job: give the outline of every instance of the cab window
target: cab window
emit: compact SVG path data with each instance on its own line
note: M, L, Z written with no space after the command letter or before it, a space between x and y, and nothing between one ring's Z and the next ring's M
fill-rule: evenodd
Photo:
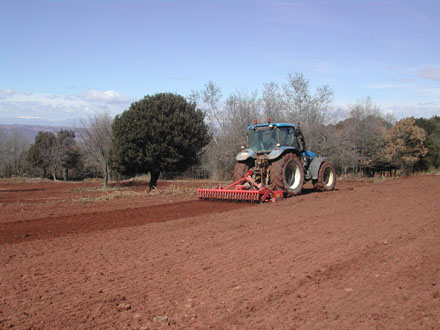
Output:
M287 127L281 127L280 130L280 145L283 146L288 146L290 145L289 132Z

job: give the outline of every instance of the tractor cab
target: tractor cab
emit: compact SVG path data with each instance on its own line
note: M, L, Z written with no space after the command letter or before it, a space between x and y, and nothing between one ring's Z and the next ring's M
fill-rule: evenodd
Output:
M256 153L269 153L282 147L293 147L300 150L300 145L297 138L298 134L294 125L282 123L269 123L265 124L261 124L250 126L248 127L249 133L249 149Z

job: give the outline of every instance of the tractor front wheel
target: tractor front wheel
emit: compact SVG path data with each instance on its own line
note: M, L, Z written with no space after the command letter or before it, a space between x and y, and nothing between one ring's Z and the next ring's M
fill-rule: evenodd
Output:
M318 174L318 178L314 183L315 188L320 191L330 191L334 189L336 182L336 172L335 168L332 164L328 162L324 162L321 166Z
M270 188L273 190L283 190L286 195L292 196L300 194L304 183L304 170L303 165L299 157L293 154L287 154L278 160L272 163L269 169L270 183Z

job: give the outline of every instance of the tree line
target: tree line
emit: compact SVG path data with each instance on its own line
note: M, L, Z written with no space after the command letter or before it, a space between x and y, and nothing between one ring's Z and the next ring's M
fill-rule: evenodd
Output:
M56 180L60 178L66 180L70 178L77 179L98 175L103 178L104 187L111 178L118 180L140 174L151 173L150 188L154 188L161 173L182 172L192 166L199 164L202 150L209 142L208 128L204 121L204 113L182 96L169 93L160 93L132 103L128 110L113 118L107 113L96 114L81 120L79 126L74 130L60 130L55 134L51 132L39 132L32 145L16 130L10 136L2 133L0 154L2 158L1 176L39 176ZM14 156L10 156L12 150L14 150Z
M246 127L256 119L260 122L266 122L266 118L270 118L272 122L285 122L299 125L305 136L308 148L318 154L329 157L336 167L339 174L350 174L371 176L378 172L395 172L399 170L406 174L439 166L439 116L428 119L405 118L397 122L391 115L382 113L370 97L362 99L351 105L342 113L332 107L333 92L328 85L321 86L312 91L308 80L300 73L288 75L286 82L280 85L274 82L264 83L262 92L254 91L237 91L226 97L222 96L221 88L212 82L208 82L202 90L193 92L188 98L194 102L205 112L212 139L204 155L202 166L211 177L227 178L233 170L236 154L242 145L246 145Z
M77 128L70 130L62 130L55 134L50 132L39 132L32 145L17 131L7 134L0 130L0 173L1 177L16 176L37 176L68 180L100 176L105 186L110 179L120 179L142 173L151 173L150 186L154 187L160 175L167 177L175 173L190 172L194 175L219 179L230 179L235 161L235 155L247 142L247 128L255 119L264 123L268 117L274 122L286 122L300 125L306 139L308 149L330 158L341 175L353 174L371 176L378 172L400 172L407 174L417 171L426 171L440 166L440 117L424 118L405 118L396 122L392 116L382 113L377 105L368 97L348 106L342 114L332 106L333 92L329 86L321 86L312 91L308 80L301 73L289 74L284 84L269 82L264 84L262 91L235 91L224 98L220 87L210 81L199 91L194 91L186 97L170 93L161 93L143 98L131 104L127 110L113 118L107 113L98 113L81 120Z

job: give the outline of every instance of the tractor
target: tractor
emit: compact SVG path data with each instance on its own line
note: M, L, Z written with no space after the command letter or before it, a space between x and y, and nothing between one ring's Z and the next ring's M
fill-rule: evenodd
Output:
M248 148L242 147L236 158L236 162L233 173L233 183L226 187L219 186L215 189L198 189L198 198L205 199L236 200L263 202L279 200L283 197L294 196L301 193L304 182L311 180L315 188L320 191L330 191L334 189L336 182L336 170L326 157L320 157L306 148L306 142L299 126L285 123L271 123L269 117L266 123L259 124L256 122L248 128Z

